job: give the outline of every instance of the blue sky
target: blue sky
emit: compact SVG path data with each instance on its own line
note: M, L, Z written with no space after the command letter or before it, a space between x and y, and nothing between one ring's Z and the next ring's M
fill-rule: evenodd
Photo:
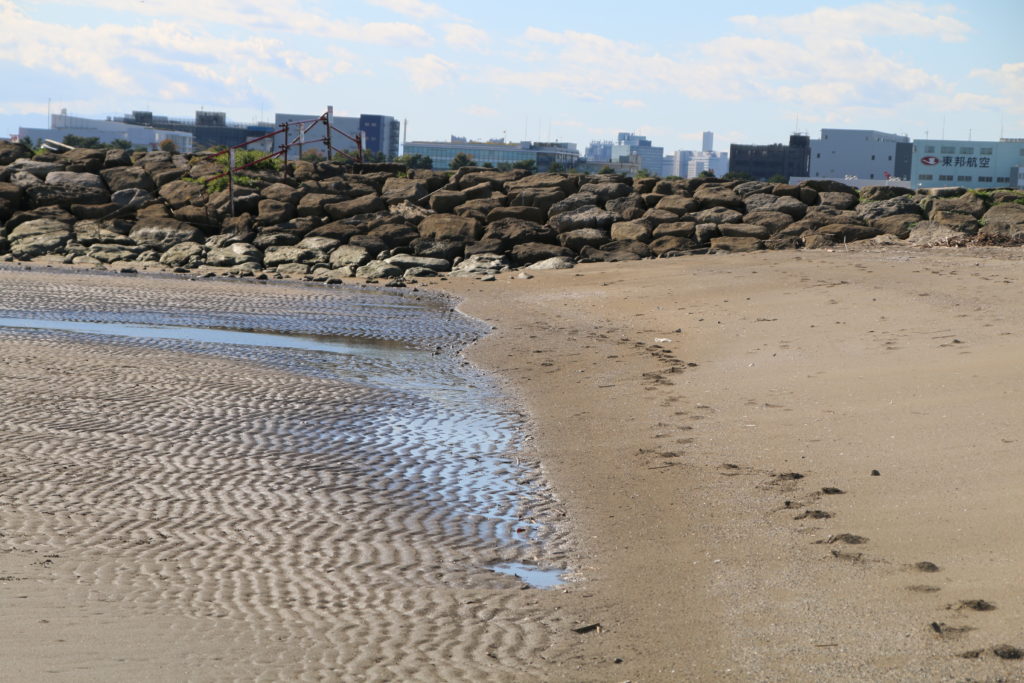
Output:
M226 111L230 120L249 122L280 112L319 114L331 103L337 114L382 113L408 121L408 140L443 140L454 134L472 138L559 139L585 145L593 139L613 139L617 131L637 131L670 151L699 148L701 131L715 131L715 149L728 150L728 143L779 143L796 129L817 137L822 127L875 129L918 137L991 139L1024 136L1024 1L1004 0L945 2L643 2L517 0L509 3L451 0L204 0L200 4L175 0L0 0L0 67L8 85L0 91L0 136L15 132L18 125L42 125L48 107L82 116L105 117L140 109L189 118L199 109Z

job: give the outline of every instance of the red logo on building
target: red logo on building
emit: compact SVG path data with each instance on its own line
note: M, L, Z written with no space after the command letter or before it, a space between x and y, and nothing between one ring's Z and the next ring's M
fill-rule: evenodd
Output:
M926 156L919 159L923 165L932 166L940 164L940 159L935 156Z

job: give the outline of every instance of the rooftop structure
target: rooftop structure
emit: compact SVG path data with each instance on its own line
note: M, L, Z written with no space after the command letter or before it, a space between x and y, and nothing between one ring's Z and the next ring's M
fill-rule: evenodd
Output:
M487 164L497 167L506 164L510 166L518 162L533 161L538 171L567 170L575 167L579 159L579 154L575 143L559 142L506 142L502 139L484 142L468 141L464 138L452 136L449 142L418 141L405 143L403 151L408 156L417 154L431 158L434 169L447 169L457 155L464 154L470 157L474 165L481 166Z

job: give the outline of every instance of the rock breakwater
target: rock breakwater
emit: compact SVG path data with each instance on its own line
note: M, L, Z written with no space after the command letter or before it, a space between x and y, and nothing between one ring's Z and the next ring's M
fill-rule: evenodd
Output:
M156 152L75 149L62 154L33 154L18 145L0 142L0 260L72 264L124 270L138 266L184 271L203 269L239 275L298 277L331 282L352 277L396 282L447 273L485 278L511 268L566 268L578 262L638 260L714 252L826 247L861 240L917 246L1024 245L1024 190L973 191L958 187L913 190L887 186L858 189L832 180L805 180L798 185L705 178L680 179L502 171L475 166L449 171L410 170L398 164L347 166L333 162L292 162L282 171L245 171L232 191L214 191L208 181L223 169L205 157Z

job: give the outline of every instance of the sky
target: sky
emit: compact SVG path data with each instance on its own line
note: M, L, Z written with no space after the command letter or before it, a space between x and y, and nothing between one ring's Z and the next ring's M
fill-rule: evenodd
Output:
M0 137L17 132L18 126L43 126L48 111L99 118L140 110L189 119L200 109L226 112L231 122L272 121L274 112L319 115L331 104L336 115L385 114L406 122L402 135L409 140L487 139L571 141L583 148L592 140L613 140L619 131L644 134L668 154L677 149L699 149L702 130L715 132L715 150L727 151L729 143L770 144L800 130L817 139L822 128L863 128L924 138L989 140L1024 137L1024 2L1020 0L960 0L952 2L708 2L648 0L635 6L618 0L557 1L403 0L0 0L0 68L6 87L0 89Z

